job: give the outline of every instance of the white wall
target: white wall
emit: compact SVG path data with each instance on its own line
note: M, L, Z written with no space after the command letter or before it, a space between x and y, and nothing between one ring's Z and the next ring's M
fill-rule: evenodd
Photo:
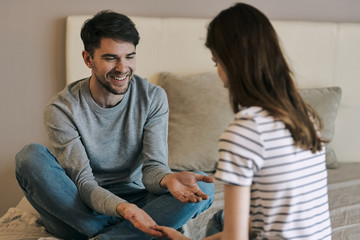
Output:
M14 157L23 145L33 142L48 144L42 121L42 110L49 98L65 86L65 60L64 47L65 19L67 15L82 14L94 14L100 10L109 9L133 16L196 17L213 17L221 10L230 6L234 1L224 0L74 0L50 1L46 0L0 0L0 72L1 79L0 100L0 190L1 194L0 205L0 215L3 215L8 207L15 206L18 200L22 197L22 193L16 182L14 174ZM245 1L260 9L272 19L305 20L347 22L360 22L360 1L354 0L251 0Z

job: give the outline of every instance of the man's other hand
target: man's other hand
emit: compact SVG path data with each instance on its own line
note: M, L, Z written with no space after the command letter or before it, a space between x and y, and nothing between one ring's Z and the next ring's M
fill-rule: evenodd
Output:
M185 172L172 173L167 175L162 179L160 183L161 187L168 189L171 194L176 198L182 202L192 203L196 203L209 198L209 196L203 192L202 192L197 183L198 181L202 181L208 183L214 183L214 178L196 173L184 171Z

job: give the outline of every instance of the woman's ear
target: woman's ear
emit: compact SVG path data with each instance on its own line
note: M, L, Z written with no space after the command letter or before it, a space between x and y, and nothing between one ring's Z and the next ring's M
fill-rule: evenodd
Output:
M82 55L84 62L87 66L88 68L92 69L94 65L93 60L93 59L88 52L84 50L83 52L82 50Z

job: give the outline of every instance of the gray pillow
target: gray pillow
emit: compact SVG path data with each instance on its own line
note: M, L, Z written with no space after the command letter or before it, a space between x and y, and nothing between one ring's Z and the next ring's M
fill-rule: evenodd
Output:
M211 172L215 171L215 166L218 159L218 140L223 131L227 128L234 116L229 103L228 90L224 88L222 83L216 73L206 73L183 76L165 72L160 74L157 84L162 87L167 93L169 104L169 135L168 139L169 151L169 165L172 170L200 170L206 172ZM317 111L324 122L324 128L322 132L325 139L331 140L334 133L334 125L337 109L341 96L341 89L337 87L330 88L304 89L299 90L305 101L308 103ZM337 164L335 153L327 143L326 150L327 156L327 167L332 168L336 168Z
M169 103L169 135L168 139L169 155L169 165L172 170L200 170L206 172L211 172L215 170L215 165L218 159L218 141L222 133L228 126L234 115L231 109L228 96L228 91L223 86L216 73L206 73L187 76L181 76L170 73L161 73L158 80L157 84L164 88L167 94Z
M299 91L305 102L312 106L322 119L323 123L323 128L321 132L322 138L330 142L325 145L326 153L326 163L328 169L337 168L338 166L337 158L335 153L331 146L331 142L333 138L335 129L335 122L337 111L341 98L342 92L340 87L328 87L326 88L318 88L300 89Z

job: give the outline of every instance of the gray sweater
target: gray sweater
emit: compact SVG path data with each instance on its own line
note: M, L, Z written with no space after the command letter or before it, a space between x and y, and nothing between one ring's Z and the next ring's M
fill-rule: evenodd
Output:
M52 150L67 174L77 186L80 196L87 206L100 213L112 216L119 216L116 211L116 206L126 200L106 190L107 186L118 183L128 183L136 188L145 188L152 193L161 194L168 191L160 187L159 183L164 176L171 172L167 164L168 155L167 150L168 106L166 92L161 88L135 75L130 82L129 89L120 103L114 107L105 109L97 105L91 96L89 88L89 78L80 80L69 85L62 91L53 97L49 105L45 108L44 119Z

